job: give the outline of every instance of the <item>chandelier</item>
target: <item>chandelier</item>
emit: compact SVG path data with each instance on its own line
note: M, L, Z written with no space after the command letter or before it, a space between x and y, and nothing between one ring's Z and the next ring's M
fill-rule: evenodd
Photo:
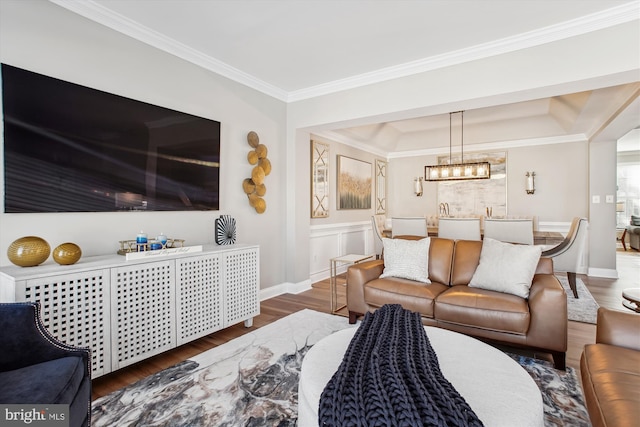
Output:
M425 181L442 181L461 180L484 179L490 178L490 163L485 161L479 162L464 162L464 111L458 111L449 113L450 119L450 149L449 164L425 166ZM452 163L452 114L461 113L461 162L456 164Z

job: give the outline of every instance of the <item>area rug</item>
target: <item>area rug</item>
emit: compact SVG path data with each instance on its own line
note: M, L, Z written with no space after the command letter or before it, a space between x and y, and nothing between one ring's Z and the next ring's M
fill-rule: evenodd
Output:
M518 355L508 354L515 360L530 374L542 392L545 417L545 427L554 426L590 427L591 425L585 405L581 385L574 368L568 366L565 372L554 369L551 362L540 360Z
M577 300L573 295L573 292L570 288L566 275L557 274L556 276L561 283L567 294L568 319L574 321L586 323L596 324L597 312L599 306L589 291L584 283L580 278L576 278L576 287L578 294Z
M294 426L297 421L297 389L301 363L308 350L321 339L336 331L357 325L349 325L345 318L309 310L302 310L226 343L94 401L92 405L93 426ZM572 367L565 372L556 370L547 362L521 357L511 356L530 373L542 391L545 408L545 425L550 426L570 425L575 426L589 426L580 386Z

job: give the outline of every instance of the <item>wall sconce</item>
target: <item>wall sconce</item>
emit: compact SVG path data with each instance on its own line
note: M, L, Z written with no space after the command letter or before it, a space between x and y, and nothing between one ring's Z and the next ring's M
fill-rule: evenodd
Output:
M423 178L421 177L416 177L414 180L414 192L417 197L421 197L423 193Z
M533 172L526 172L526 178L527 176L526 183L526 193L530 195L535 193L535 183L534 178L535 176L535 172L531 171Z

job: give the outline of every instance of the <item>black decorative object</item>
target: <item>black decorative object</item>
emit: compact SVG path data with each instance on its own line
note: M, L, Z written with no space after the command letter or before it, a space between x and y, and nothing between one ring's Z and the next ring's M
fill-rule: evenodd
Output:
M235 243L236 239L236 224L235 219L228 215L220 215L220 218L215 219L215 240L218 245L231 245Z

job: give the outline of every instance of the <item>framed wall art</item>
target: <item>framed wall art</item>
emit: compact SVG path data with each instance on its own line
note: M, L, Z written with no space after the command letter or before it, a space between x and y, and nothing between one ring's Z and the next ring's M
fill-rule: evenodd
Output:
M329 145L315 141L311 141L311 218L323 218L329 216Z
M387 161L377 160L375 162L376 195L375 200L375 214L386 214L386 187L387 165Z
M337 182L337 209L371 209L372 189L372 178L371 163L340 155L338 155Z

